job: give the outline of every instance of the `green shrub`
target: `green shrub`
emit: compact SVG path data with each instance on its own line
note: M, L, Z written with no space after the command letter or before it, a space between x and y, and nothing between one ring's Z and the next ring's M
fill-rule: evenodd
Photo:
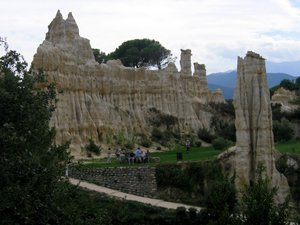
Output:
M148 148L152 145L152 141L149 139L145 137L146 138L144 138L140 141L140 145L144 147Z
M206 197L208 194L212 182L219 179L221 171L221 167L219 163L215 161L208 161L204 162L199 162L183 164L161 164L156 167L156 175L157 185L161 198L170 201L177 201L179 200L185 203L195 205L205 205Z
M234 121L230 122L227 122L223 120L218 116L217 117L216 115L212 117L211 122L211 127L214 129L216 136L219 136L232 141L235 142L236 140L236 130L235 126Z
M285 119L280 120L282 121L273 121L273 130L274 138L275 142L282 141L287 141L291 139L292 139L293 135L294 135L294 131L289 121Z
M261 164L259 164L256 171L256 179L252 183L252 185L248 186L244 192L241 201L239 214L243 215L242 220L242 224L246 225L261 224L272 224L285 225L289 224L290 211L288 198L282 204L277 204L274 202L274 198L277 194L277 187L270 188L270 179L265 176L265 167Z
M134 149L134 142L130 141L126 141L125 145L124 143L124 148L127 149L132 149L130 150Z
M201 147L202 146L202 142L198 140L196 141L195 142L195 146L197 147Z
M214 182L213 183L211 187L207 196L207 201L206 203L207 209L211 219L216 221L223 220L226 214L230 215L234 212L235 206L237 202L236 193L235 182L235 175L230 178L227 177L222 174L221 173L219 179Z
M86 146L86 150L91 153L95 153L96 155L100 155L102 148L101 150L101 146L96 145L94 141L91 139L89 139L89 142Z
M174 134L171 130L167 130L163 131L163 132L156 128L155 127L152 131L151 136L152 141L157 142L164 146L170 146L170 144L174 138Z
M202 128L200 128L197 134L200 139L208 143L211 143L212 141L215 137L213 134L211 134L209 130L204 127Z
M152 132L151 133L151 137L153 141L158 142L161 140L162 140L163 136L163 133L157 128L153 128Z
M227 148L231 145L231 142L230 141L225 139L221 137L219 137L217 138L212 141L212 145L214 149L219 150L223 150Z

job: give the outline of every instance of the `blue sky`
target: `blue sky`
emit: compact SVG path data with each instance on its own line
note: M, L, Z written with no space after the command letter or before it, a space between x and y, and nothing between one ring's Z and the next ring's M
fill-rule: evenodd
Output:
M208 73L224 71L236 68L236 56L244 56L248 49L257 52L270 61L279 62L300 60L300 0L157 0L67 0L45 0L41 1L35 0L0 0L0 36L6 37L11 49L15 49L24 55L26 60L30 63L37 48L43 41L49 25L59 8L66 19L68 12L72 12L80 31L80 35L90 40L92 47L98 48L107 53L111 52L124 41L136 38L148 38L156 40L172 51L173 55L179 57L181 48L190 48L193 54L192 61L206 64Z

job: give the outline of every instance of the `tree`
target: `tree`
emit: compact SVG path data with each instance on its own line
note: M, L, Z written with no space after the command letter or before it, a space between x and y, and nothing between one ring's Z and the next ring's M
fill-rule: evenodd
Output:
M250 186L248 186L243 194L241 202L241 210L242 220L244 225L289 225L290 210L288 197L282 204L277 204L274 202L274 198L277 193L277 188L275 187L270 188L270 182L269 178L264 176L265 168L262 164L259 164L256 171L257 177Z
M286 79L285 79L280 82L280 86L287 90L288 90L292 91L295 90L296 87L294 83L293 82L293 81Z
M274 138L275 142L282 141L287 141L293 138L294 132L293 128L292 128L290 123L288 120L284 119L280 120L282 121L276 121L278 120L273 121L273 130Z
M55 99L55 87L51 84L47 84L43 73L30 73L26 70L27 64L23 59L22 56L15 51L10 51L0 58L0 179L0 194L1 198L0 205L0 216L1 224L58 224L61 219L72 221L62 208L68 196L64 190L68 188L62 183L61 176L63 169L69 158L67 151L68 144L57 146L53 144L53 140L55 133L54 129L49 127L49 120L54 109ZM42 89L35 89L36 86L45 87Z
M92 50L96 61L100 64L105 62L107 61L107 57L105 53L105 52L100 51L99 49L95 49L93 48Z
M235 212L235 206L237 202L236 196L236 192L234 180L235 180L235 175L230 178L220 173L218 179L213 184L207 198L207 212L211 220L221 222L219 223L224 225L233 223L236 218L232 216Z
M138 68L145 66L155 66L160 69L167 64L172 60L170 51L162 46L158 41L147 39L133 39L135 40L130 40L122 43L116 50L108 55L108 59L120 59L125 66L134 67Z

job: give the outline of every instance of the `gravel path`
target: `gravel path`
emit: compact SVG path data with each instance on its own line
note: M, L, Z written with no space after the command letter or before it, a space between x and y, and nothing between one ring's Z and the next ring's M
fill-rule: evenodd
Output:
M194 206L178 203L168 202L158 199L148 198L126 193L120 191L107 188L83 181L72 178L68 178L70 183L74 185L78 185L81 187L94 191L101 193L104 193L110 196L116 197L122 199L139 202L152 205L153 206L161 207L171 209L175 209L178 207L184 207L188 209L190 208L194 208L199 211L203 208L195 206Z

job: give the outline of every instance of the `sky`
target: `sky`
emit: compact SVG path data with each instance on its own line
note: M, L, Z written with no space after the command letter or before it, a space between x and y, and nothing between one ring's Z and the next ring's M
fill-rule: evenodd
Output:
M6 37L10 49L19 51L30 64L38 47L43 41L48 30L48 26L55 16L58 8L66 20L68 12L72 13L79 27L80 36L89 39L92 47L108 53L112 52L125 41L144 38L155 39L172 52L173 56L177 58L177 65L179 64L180 54L180 49L192 49L192 62L197 62L206 65L207 73L228 71L236 68L237 56L244 56L248 50L255 51L268 60L274 62L296 61L300 59L300 0L83 0L0 0L0 37Z

